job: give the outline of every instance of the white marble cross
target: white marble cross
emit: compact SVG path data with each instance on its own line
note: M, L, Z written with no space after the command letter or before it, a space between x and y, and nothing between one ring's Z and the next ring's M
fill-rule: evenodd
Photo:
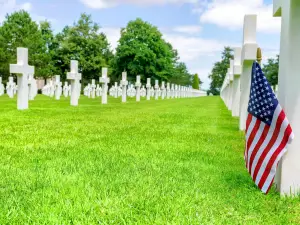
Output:
M60 75L56 75L55 78L56 79L55 82L55 98L56 100L60 100L60 99L62 92L62 82L60 80Z
M124 104L127 100L127 87L128 83L127 78L127 72L123 72L122 75L122 79L120 83L120 84L122 87L122 101Z
M78 101L80 93L79 84L79 83L82 78L81 72L80 74L78 71L78 61L76 60L71 60L71 71L67 73L67 79L71 80L71 105L74 106L78 106Z
M165 83L166 82L162 81L161 88L161 93L162 91L161 96L162 100L164 100L166 95L166 92Z
M234 49L234 60L233 73L234 77L233 84L232 106L232 116L237 117L239 116L240 106L240 84L241 66L241 48L237 48L239 47L235 48Z
M96 88L95 79L92 79L91 90L91 98L93 98L94 100L96 93Z
M55 93L55 87L53 81L54 80L50 80L49 85L49 91L50 91L49 95L50 97L54 97Z
M0 77L0 95L1 97L4 93L4 86L2 82L2 77Z
M13 76L12 78L10 75L9 80L7 84L6 89L7 95L10 97L8 98L13 98L14 96L14 91L16 83L15 85L13 78Z
M29 96L29 100L34 100L35 96L36 97L38 89L37 88L37 84L35 79L34 78L33 74L29 74L28 79L28 83L29 87L28 92Z
M147 78L147 82L146 86L147 90L147 100L150 100L151 96L151 78Z
M155 89L152 87L151 86L150 93L151 97L153 98L155 95Z
M136 96L136 91L133 84L131 84L127 91L127 95L130 97L132 97Z
M141 76L138 75L136 78L136 85L135 83L136 89L136 101L139 102L140 100L141 92L140 94L141 84Z
M248 105L250 93L250 87L252 70L252 66L257 57L257 49L258 47L256 41L257 15L245 15L244 22L244 31L242 54L241 58L242 68L242 72L240 80L241 81L241 85L240 108L240 122L239 126L240 130L245 130L246 126L246 121L248 114Z
M65 84L63 88L63 93L65 98L66 96L66 99L69 95L69 91L68 82L65 82Z
M175 96L175 84L171 84L171 98L173 99Z
M117 98L118 98L118 82L115 82L115 87L114 85L115 89L115 92L114 97Z
M146 97L147 93L146 89L144 85L142 85L142 87L140 91L141 98L142 97Z
M30 74L34 74L34 67L28 65L28 49L26 48L17 48L17 64L10 64L10 73L14 73L18 74L17 82L18 88L18 93L17 106L18 110L21 110L28 109L29 94L28 93L28 75Z
M158 100L159 96L159 89L158 91L159 87L159 81L157 80L155 80L155 87L154 85L155 91L155 100Z
M99 84L97 84L96 91L96 96L98 97L102 96L102 89Z
M232 106L233 92L233 77L234 79L233 70L234 60L230 60L230 67L228 68L229 80L229 97L228 106L229 110L232 110Z
M300 73L299 75L300 67L300 25L300 0L273 0L274 10L274 16L281 17L281 33L280 56L278 80L278 97L280 104L284 110L293 130L295 137L291 144L287 146L287 152L279 164L278 172L275 181L279 190L282 195L287 195L298 196L300 192L300 138L300 91L299 87L300 81Z
M167 83L167 99L170 99L171 95L170 83Z
M108 78L107 72L108 74L108 69L106 68L102 68L102 77L100 79L100 83L102 83L102 104L107 104L107 98L108 86L109 81L110 83L110 78Z

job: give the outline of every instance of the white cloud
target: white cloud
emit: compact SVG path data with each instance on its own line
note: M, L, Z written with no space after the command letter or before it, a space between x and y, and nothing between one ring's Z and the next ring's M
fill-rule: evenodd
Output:
M263 0L214 0L204 6L198 10L201 12L200 20L202 23L206 23L215 24L221 27L225 27L233 30L242 28L245 14L258 14L258 19L257 25L258 27L258 31L269 33L280 32L280 18L273 18L273 8L272 4L265 4ZM197 12L197 9L193 10Z
M144 6L153 5L157 5L174 4L191 3L195 3L199 0L80 0L84 5L90 8L98 9L114 7L118 5L125 4L131 4Z
M200 37L194 37L182 35L174 34L164 34L164 37L167 41L171 43L174 48L178 50L179 54L180 57L182 61L186 62L194 60L204 55L209 56L213 56L217 53L222 51L225 45L226 46L234 46L237 44L227 42L225 41L223 42L218 40L210 39L204 39Z
M104 33L107 37L108 40L111 45L112 49L115 50L118 44L118 40L120 39L120 32L121 28L111 27L104 27L99 30Z
M189 26L178 26L173 28L173 31L181 33L192 34L199 34L201 32L202 28L201 26L193 25Z
M31 3L27 2L22 4L18 4L17 5L16 0L0 0L0 23L3 22L4 19L7 13L8 14L18 10L24 10L29 11L33 8L32 7Z

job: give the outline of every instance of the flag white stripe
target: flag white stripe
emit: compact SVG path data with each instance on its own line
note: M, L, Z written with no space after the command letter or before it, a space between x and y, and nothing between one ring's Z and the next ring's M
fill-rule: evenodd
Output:
M274 113L272 122L270 128L266 137L263 143L257 152L252 164L251 173L252 178L254 173L254 172L258 162L260 159L261 155L265 149L268 145L272 137L273 136L277 121L279 115L281 111L281 107L278 105Z
M287 128L288 124L287 118L285 118L280 128L280 131L276 140L273 146L272 146L270 150L263 161L263 163L262 163L258 173L256 177L255 183L258 185L264 172L265 172L266 167L268 164L271 158L276 150L280 145L284 137L286 128ZM274 174L275 176L275 173Z
M246 138L247 141L249 137L252 132L253 129L257 120L257 118L253 116L252 115L252 119L250 123L249 127L247 131Z
M277 169L278 162L285 153L286 153L287 149L285 147L279 154L274 162L274 165L273 163L271 171L266 180L261 190L262 190L262 192L266 193L268 191L269 187L271 184L276 173L276 167Z

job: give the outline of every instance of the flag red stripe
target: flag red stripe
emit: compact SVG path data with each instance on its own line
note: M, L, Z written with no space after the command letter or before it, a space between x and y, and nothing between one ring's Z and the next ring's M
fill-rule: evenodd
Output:
M270 126L266 124L262 133L259 140L256 145L255 148L254 148L250 158L250 162L249 171L251 175L251 173L252 165L255 157L258 151L265 140L269 131L270 127Z
M279 134L281 125L284 119L285 119L285 115L283 111L281 111L278 117L272 138L271 139L267 146L262 153L256 166L254 172L253 176L253 180L255 181L257 177L257 175L266 156L270 150L273 146L276 141Z
M252 120L252 118L253 116L249 113L248 112L248 116L246 122L246 134L247 132L250 124Z
M268 163L266 167L258 185L258 186L261 190L262 188L263 187L265 182L269 175L274 163L276 160L281 151L284 149L289 139L289 137L292 132L291 128L292 127L288 126L285 131L284 134L283 138L280 144L276 150L273 154Z

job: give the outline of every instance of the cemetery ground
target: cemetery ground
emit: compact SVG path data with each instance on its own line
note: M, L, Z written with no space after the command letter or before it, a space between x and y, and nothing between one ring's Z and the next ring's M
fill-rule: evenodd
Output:
M99 98L91 99L81 96L78 107L71 107L68 98L58 101L39 95L30 105L30 109L25 111L16 111L16 99L12 100L6 96L0 97L0 224L296 224L300 222L300 199L280 198L273 188L268 195L262 194L255 186L246 171L243 158L244 140L243 133L238 132L238 119L233 118L219 97L207 97L203 98L141 101L139 104L130 98L126 104L121 104L119 99L109 98L109 105L101 105Z

